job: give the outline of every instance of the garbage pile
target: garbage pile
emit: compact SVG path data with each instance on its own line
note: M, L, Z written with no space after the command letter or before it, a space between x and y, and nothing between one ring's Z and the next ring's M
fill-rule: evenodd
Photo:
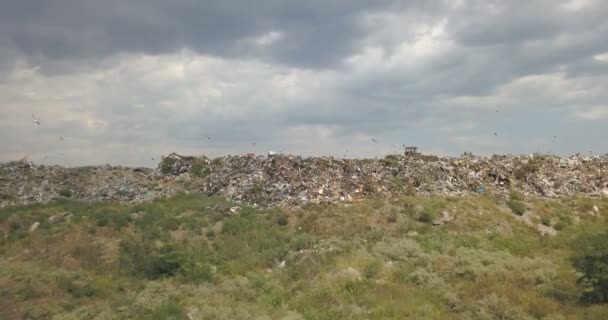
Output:
M195 158L199 173L202 165L205 173L193 182L193 187L209 195L220 195L230 199L264 206L275 205L300 205L310 203L329 203L355 200L367 197L392 197L406 194L458 196L489 192L505 194L515 189L528 195L548 197L571 195L608 196L608 155L591 157L578 156L562 157L543 155L514 156L510 155L498 155L483 157L468 155L456 158L441 158L416 154L407 156L391 155L379 160L339 159L331 157L303 157L275 154L266 156L228 156L211 160L204 157ZM168 175L183 176L181 171L167 172Z
M208 195L222 196L232 200L265 207L274 205L297 206L312 203L349 202L368 197L391 197L416 194L423 195L457 196L488 193L505 193L516 190L528 195L546 197L558 197L570 195L608 196L608 155L589 157L579 155L566 157L543 155L514 156L510 155L478 156L467 154L460 157L442 158L418 154L390 155L382 159L342 159L330 157L304 157L270 153L266 156L227 156L214 159L173 154L163 158L157 169L114 167L110 166L71 168L38 165L23 161L0 164L0 206L41 202L62 198L138 202L172 195L178 192L201 192Z
M107 200L125 202L139 202L172 195L183 189L176 183L174 178L166 180L163 175L153 169L147 168L133 168L106 166L71 168L66 168L58 166L45 166L23 161L0 164L0 207L22 204L41 203L63 198L69 198L90 201L96 201Z

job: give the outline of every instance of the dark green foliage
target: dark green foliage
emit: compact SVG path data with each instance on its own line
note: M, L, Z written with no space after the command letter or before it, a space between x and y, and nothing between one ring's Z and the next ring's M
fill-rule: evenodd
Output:
M149 279L156 279L169 276L173 276L180 268L182 260L182 253L177 250L172 246L164 246L159 249L155 248L153 242L138 238L122 240L119 244L119 269L122 273Z
M195 159L193 163L191 169L191 173L195 176L201 178L203 178L207 176L211 173L211 169L209 165L205 159Z
M314 246L318 241L315 236L311 235L307 233L300 233L293 238L291 242L291 246L292 250L297 251L299 251L305 249L312 249Z
M279 216L277 218L277 224L280 226L287 226L289 222L288 216L286 214L282 213L283 214L279 214Z
M60 277L56 279L56 284L58 287L71 295L76 298L89 297L96 295L96 291L90 284L78 282L73 279L66 277Z
M399 159L397 155L391 155L393 154L385 156L385 157L382 161L384 165L389 166L395 166L399 165Z
M432 223L434 219L434 214L431 210L427 209L426 209L419 213L417 219L419 222L428 223Z
M71 198L72 196L72 191L69 189L63 189L58 192L59 195L66 198Z
M377 277L380 272L381 268L381 264L379 260L374 260L365 267L364 271L364 275L366 279L372 279Z
M524 203L520 201L516 200L511 200L507 202L507 206L516 214L520 216L523 216L526 210L526 207Z
M188 318L184 307L175 302L170 301L164 303L153 310L150 319L155 320L187 320Z
M574 248L576 253L573 259L573 265L582 275L579 279L579 283L587 289L583 294L581 298L584 302L601 303L608 303L608 231L604 233L580 236L575 242Z

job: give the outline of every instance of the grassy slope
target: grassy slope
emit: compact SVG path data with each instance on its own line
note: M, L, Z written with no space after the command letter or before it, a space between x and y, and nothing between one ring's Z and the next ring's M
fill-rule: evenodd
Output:
M262 210L244 208L237 214L229 214L231 205L223 200L195 195L181 196L132 206L109 203L65 202L0 209L0 263L0 319L188 319L188 314L194 319L604 319L608 306L581 305L577 300L581 293L569 260L573 252L572 241L578 234L604 231L608 225L608 199L569 198L557 200L512 198L526 206L525 216L535 224L548 224L560 229L556 237L542 237L534 227L526 225L503 200L494 199L491 195L453 199L413 197L390 200L370 200L350 205L311 206L291 211L278 208ZM425 221L438 216L446 210L454 219L439 227ZM73 213L69 221L49 223L46 218L64 212ZM42 223L33 233L28 230L36 220ZM592 216L594 204L601 210Z

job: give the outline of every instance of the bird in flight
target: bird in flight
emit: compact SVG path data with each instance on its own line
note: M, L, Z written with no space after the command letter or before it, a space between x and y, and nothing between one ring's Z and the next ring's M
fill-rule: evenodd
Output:
M497 131L496 133L495 131L494 136L498 136Z
M59 137L60 139L60 141L64 141L64 138L63 137Z
M377 140L374 138L370 139L373 141L371 142L377 143Z
M32 116L33 120L32 123L37 125L38 127L40 126L40 122L39 121L35 116L33 113Z

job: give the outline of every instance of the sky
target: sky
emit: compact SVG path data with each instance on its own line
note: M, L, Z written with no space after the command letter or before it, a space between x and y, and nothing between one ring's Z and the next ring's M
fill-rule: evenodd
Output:
M174 152L212 157L251 153L264 154L270 150L304 156L375 157L402 151L402 145L415 145L424 153L457 156L464 152L485 155L500 153L603 154L608 152L608 2L601 0L318 0L296 1L266 0L253 1L161 0L0 0L0 162L27 157L34 162L72 166L107 164L154 167L162 155Z

